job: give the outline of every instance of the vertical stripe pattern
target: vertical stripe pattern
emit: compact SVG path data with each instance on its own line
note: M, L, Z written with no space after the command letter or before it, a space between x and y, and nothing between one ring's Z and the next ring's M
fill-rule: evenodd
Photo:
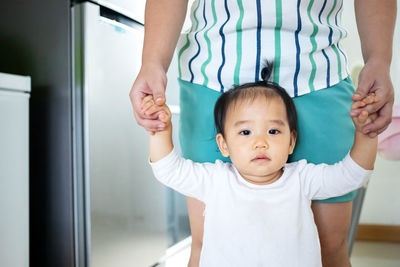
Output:
M209 38L208 36L208 32L216 25L217 21L217 19L215 7L215 0L212 0L211 6L212 10L213 18L213 24L205 31L204 35L204 39L205 39L207 44L207 48L208 56L206 60L202 65L201 67L201 71L203 75L204 79L203 86L207 86L208 84L208 76L207 76L205 71L207 66L211 61L212 57L211 43Z
M275 1L276 17L276 22L274 32L275 44L274 65L273 78L273 82L278 83L279 83L279 73L281 58L281 44L280 33L282 25L282 2L281 0L277 0Z
M335 24L339 31L340 35L339 39L341 40L343 37L343 33L341 28L338 23L338 15L341 10L342 10L343 6L343 0L341 0L341 4L340 7L337 12L335 16ZM339 42L338 40L337 46L340 52L343 56L345 60L345 64L343 65L347 66L347 57L343 50L340 47Z
M265 59L273 61L274 65L272 80L288 90L290 96L298 96L334 85L348 76L347 65L347 57L340 44L341 40L346 37L347 33L339 24L343 9L343 0L272 0L268 1L256 0L195 0L192 5L191 12L191 19L192 25L188 32L181 35L177 48L179 77L183 80L208 87L214 90L222 92L231 88L236 85L260 80L261 67Z
M336 56L336 59L338 63L338 71L339 79L342 80L341 61L339 53L337 48L335 44L333 44L332 40L333 30L332 26L330 23L330 17L332 14L335 8L336 8L337 0L334 0L333 6L331 10L328 15L327 19L327 23L329 27L330 32L329 33L329 46L331 46Z
M236 25L237 39L236 50L236 54L237 60L234 73L234 84L239 86L240 82L240 69L242 57L242 24L244 13L243 5L242 0L237 0L237 2L240 14L239 18Z
M325 57L326 61L327 68L326 77L326 87L330 87L330 61L325 49L322 49L323 56ZM326 6L327 2L327 0L324 0L324 3L320 11L319 16L319 21L321 25L322 23L321 16Z
M317 44L315 38L315 37L318 32L318 27L312 18L311 14L311 10L314 3L314 0L310 0L307 10L308 17L313 26L313 31L310 37L310 41L312 45L312 49L309 55L309 57L312 67L310 75L308 84L311 92L315 90L314 83L316 72L317 67L314 59L313 55L317 49Z
M259 81L260 73L260 67L261 47L261 27L262 23L261 4L260 0L256 0L257 8L257 41L256 39L257 48L256 46L257 51L256 55L256 59L255 64L256 62L255 72L255 76L254 80L257 81Z
M222 41L221 50L222 62L218 70L218 81L220 85L220 91L223 92L224 90L224 86L222 82L221 76L222 70L225 64L225 36L223 31L224 27L228 22L230 18L230 15L228 7L227 0L224 0L224 5L227 17L226 21L223 24L220 29L219 33L221 37Z
M204 25L201 30L196 32L195 35L194 35L197 46L197 51L195 55L189 60L189 70L191 74L191 77L190 82L193 82L194 76L192 69L192 65L193 61L197 58L200 53L201 48L197 37L200 32L207 26L207 21L205 15L206 1L204 1L203 4L203 11ZM197 23L198 25L198 22Z
M300 52L299 35L300 30L301 32L302 24L300 14L300 8L301 0L297 0L297 18L298 26L296 31L295 32L296 53L296 66L293 83L294 91L294 96L298 96L298 76L300 69Z
M190 46L189 34L187 35L186 36L186 42L180 50L179 49L178 56L178 67L179 77L182 77L181 63L181 59L182 55ZM198 26L198 22L196 18L196 13L198 9L200 2L199 0L193 14L193 17L196 21L196 27L194 23L192 23L192 26L190 32L196 31Z

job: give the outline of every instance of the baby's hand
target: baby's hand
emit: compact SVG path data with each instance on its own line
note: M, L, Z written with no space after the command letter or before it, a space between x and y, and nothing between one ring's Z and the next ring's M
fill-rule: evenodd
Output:
M141 107L142 111L145 115L151 115L155 114L158 118L162 122L166 123L166 127L167 129L171 122L171 113L167 105L165 104L161 106L155 104L154 100L152 95L149 95L145 97L144 96Z
M368 109L364 109L358 116L352 116L353 122L356 128L356 131L362 132L362 127L372 122L377 118L377 114L375 113L370 114L367 110ZM370 105L376 102L377 102L376 95L372 93L363 99L359 101L355 101L351 106L351 111L355 110L356 109L362 108L368 105Z

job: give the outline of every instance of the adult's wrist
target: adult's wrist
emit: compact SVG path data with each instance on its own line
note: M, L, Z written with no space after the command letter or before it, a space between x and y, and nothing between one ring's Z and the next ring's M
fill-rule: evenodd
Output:
M142 64L141 68L144 69L162 70L162 71L166 73L168 68L165 63L162 62L162 60L156 59L147 59L143 58L142 60Z
M380 70L382 70L390 72L390 67L392 59L391 54L390 56L386 55L381 55L383 54L376 53L376 54L366 57L365 61L365 65L373 65L379 67Z

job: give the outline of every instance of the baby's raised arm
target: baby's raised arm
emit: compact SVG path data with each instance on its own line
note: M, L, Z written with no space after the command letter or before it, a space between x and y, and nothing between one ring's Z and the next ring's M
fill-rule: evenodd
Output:
M352 117L356 130L355 134L354 143L350 153L351 158L359 165L365 169L369 170L373 170L376 157L377 149L377 136L372 138L367 135L362 133L362 128L366 125L375 120L377 116L376 113L370 114L364 109L358 116ZM377 101L376 97L374 93L372 93L365 98L360 101L356 101L351 105L351 110L357 109L373 103Z
M208 194L214 186L212 176L216 167L211 163L197 163L179 156L177 151L173 151L171 113L166 104L160 106L154 103L153 95L148 95L142 100L141 110L144 114L151 115L157 118L166 124L165 129L156 132L150 135L149 139L150 149L150 162L155 176L161 183L187 196L193 197L204 202Z
M156 132L150 135L149 141L150 149L149 147L150 159L151 162L156 162L161 159L168 155L173 149L172 134L171 113L167 105L159 106L155 104L154 100L152 95L148 95L143 99L142 104L142 110L146 115L150 115L154 114L158 116L158 119L166 124L165 130Z

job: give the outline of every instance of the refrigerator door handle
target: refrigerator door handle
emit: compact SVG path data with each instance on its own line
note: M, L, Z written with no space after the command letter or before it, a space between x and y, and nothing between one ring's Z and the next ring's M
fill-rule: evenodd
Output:
M140 22L135 20L115 11L103 6L100 6L100 17L105 18L109 20L114 21L118 23L122 24L129 27L133 27L138 24L141 26L144 26L144 24Z

